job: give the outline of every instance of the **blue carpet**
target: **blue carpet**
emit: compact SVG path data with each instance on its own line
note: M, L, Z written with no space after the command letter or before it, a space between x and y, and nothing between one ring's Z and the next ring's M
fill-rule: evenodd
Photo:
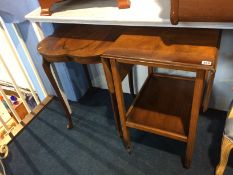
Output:
M183 168L181 161L181 157L185 152L185 144L180 142L151 134L134 130L130 130L133 145L131 156L127 153L116 131L109 96L106 90L95 89L94 93L85 95L78 103L71 103L73 114L74 127L71 131L66 129L66 121L63 110L60 104L57 100L53 100L46 108L9 146L10 152L8 159L4 162L7 168L8 175L176 175L213 175L215 166L217 165L219 159L221 139L226 113L220 111L210 110L200 116L198 124L198 131L192 165L190 169ZM225 175L233 174L233 160L231 157ZM126 101L130 101L129 95L125 95Z

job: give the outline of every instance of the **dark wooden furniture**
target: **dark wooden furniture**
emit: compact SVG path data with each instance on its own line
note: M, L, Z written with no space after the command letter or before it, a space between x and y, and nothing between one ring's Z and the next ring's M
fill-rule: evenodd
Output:
M117 39L124 29L125 28L114 26L105 26L83 25L63 25L55 30L54 34L46 38L38 44L38 49L39 53L43 56L43 66L44 70L48 77L60 100L65 110L68 121L68 129L73 127L71 116L64 101L50 69L50 64L56 62L76 62L80 63L84 65L84 69L87 74L87 77L89 81L89 85L91 86L91 82L86 65L89 64L96 64L101 63L100 55L105 52L108 47ZM111 70L105 69L107 82L111 98L114 115L116 126L120 135L121 135L121 129L116 99ZM122 81L128 73L129 75L129 81L131 89L131 94L133 94L132 69L132 65L127 65L123 64L121 68L120 76ZM103 67L110 65L109 61L104 60Z
M64 1L66 0L38 0L39 3L41 7L41 16L51 16L52 14L52 13L51 9L54 4L57 3ZM117 0L119 10L120 9L130 8L130 0Z
M171 20L172 24L178 24L178 22L229 22L233 22L233 1L231 0L179 0L171 0Z
M215 72L215 67L219 41L219 30L158 28L134 28L124 32L102 56L105 59L110 59L119 111L122 127L124 144L130 152L130 140L128 128L134 128L160 135L170 138L185 142L187 146L184 165L190 168L196 134L196 130L200 106L202 98L206 71ZM157 67L196 72L196 77L192 78L154 73L150 68L148 77L136 98L126 113L122 90L120 74L120 64L138 64L153 67Z

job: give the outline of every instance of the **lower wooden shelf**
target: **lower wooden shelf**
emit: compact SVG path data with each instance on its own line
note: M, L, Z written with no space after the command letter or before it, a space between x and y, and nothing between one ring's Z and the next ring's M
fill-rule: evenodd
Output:
M141 130L153 133L167 137L185 142L187 142L187 138L192 104L193 95L194 87L194 79L190 78L174 76L157 74L151 74L146 81L143 86L140 92L133 103L129 109L127 113L127 117L126 126L131 128L135 128Z

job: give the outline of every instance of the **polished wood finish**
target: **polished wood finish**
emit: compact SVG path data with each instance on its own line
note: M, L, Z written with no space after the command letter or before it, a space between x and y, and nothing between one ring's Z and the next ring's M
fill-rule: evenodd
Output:
M139 96L130 108L130 110L127 114L126 126L139 129L182 141L187 142L190 114L192 103L192 96L194 88L194 79L184 78L174 76L173 77L166 75L152 74L147 80L141 91ZM177 100L170 100L175 99Z
M41 8L41 16L50 16L52 14L51 9L51 7L56 3L64 1L62 0L38 0L39 3Z
M115 89L122 128L124 143L129 152L131 145L128 128L134 128L161 135L178 140L183 141L187 143L184 165L186 168L190 168L196 135L197 124L200 106L202 100L206 71L211 72L215 72L219 37L220 33L218 30L196 29L145 28L137 27L139 28L132 28L124 32L111 46L102 56L102 58L111 60L111 64ZM196 72L196 77L193 79L169 75L161 75L157 73L151 73L151 68L149 68L149 75L144 85L126 114L125 107L120 76L120 64L133 64L142 65L159 68L165 68L189 71Z
M171 0L171 4L170 15L170 20L173 25L177 25L179 21L179 15L178 17L179 13L178 15L179 9L179 0Z
M41 8L41 12L40 15L43 16L50 16L52 15L52 11L51 9L54 4L59 2L66 1L64 0L38 0L39 3ZM123 9L130 8L130 0L117 0L118 7L119 9Z
M56 62L77 62L83 64L84 72L86 74L89 86L92 87L90 76L88 72L87 64L94 64L101 63L100 55L117 39L124 29L123 27L83 25L63 25L55 30L54 34L46 38L38 44L38 49L39 53L43 56L43 67L45 72L57 94L65 110L68 123L67 127L72 128L73 126L71 116L67 107L64 101L57 85L53 76L50 68L50 64ZM115 93L110 66L109 60L103 60L103 65L107 81L109 91L112 103L112 106L117 129L120 136L122 135ZM133 87L132 74L131 70L133 65L122 64L121 67L121 74L120 72L121 82L129 74L129 84L131 91L132 95L134 91Z
M115 120L118 133L119 136L122 137L122 131L121 127L119 114L118 110L116 97L113 81L111 67L109 60L107 59L102 58L102 62L105 74L105 75L107 82L108 88L111 100L112 107L114 114L114 118Z
M206 91L203 104L203 111L206 111L208 108L209 101L213 84L217 62L217 57L219 46L221 33L219 30L197 29L184 29L162 28L149 28L145 30L142 28L135 28L125 32L124 33L130 41L135 40L135 45L131 44L128 49L126 58L130 60L135 55L141 61L142 65L144 61L152 62L155 57L158 63L163 62L163 68L169 68L169 62L174 62L177 68L182 67L182 70L185 66L188 68L184 70L199 69L206 69L210 75L210 76L206 84ZM136 45L142 39L146 42L151 42L146 49L144 46L144 51L139 53L139 49L136 49L137 48L141 47ZM124 37L120 37L118 40L119 45L126 47L128 47L127 41L120 38ZM122 52L120 47L114 44L114 49L117 53ZM114 52L112 52L111 48L104 54L107 55L114 56ZM208 66L202 63L202 61L207 61L212 64ZM136 35L143 30L146 36ZM153 73L152 68L149 68L148 73ZM183 59L185 59L187 63L184 66ZM166 52L168 47L170 48L170 52ZM181 43L185 43L185 44L190 47L186 47ZM135 49L130 49L131 45ZM202 36L206 36L203 39ZM186 34L190 33L190 35ZM182 52L179 51L182 50Z
M196 77L195 82L193 96L191 112L191 116L189 124L189 128L187 145L185 158L184 162L184 166L188 168L192 165L191 164L193 152L196 136L196 131L199 114L200 107L202 98L205 78L205 71L201 70L198 70L196 73Z
M56 83L56 81L53 76L51 70L51 66L50 62L49 62L45 59L43 59L43 61L42 65L45 72L57 95L59 99L62 104L65 111L68 122L67 127L69 129L73 127L72 119L69 111L64 100L63 99L62 95Z
M129 132L126 126L126 113L124 100L123 95L121 80L119 68L120 68L119 63L114 59L110 60L111 66L113 77L114 85L116 94L117 102L120 118L122 130L123 137L123 141L124 145L129 152L130 152L131 148L131 144L129 134Z
M179 22L233 22L233 10L232 5L233 7L233 1L231 0L180 0L171 0L171 12L170 10L171 23L175 25Z
M134 62L135 59L143 65L154 66L155 68L157 64L161 67L167 68L171 68L171 66L178 69L181 68L184 70L194 71L199 69L203 70L215 71L215 67L218 48L219 36L220 30L196 29L190 29L168 28L147 28L139 27L137 28L133 28L126 30L108 50L104 53L103 57L113 58L118 57L118 61L124 63L130 62ZM206 61L211 65L206 65L201 62Z
M56 29L54 33L50 36L46 38L38 44L38 50L41 55L45 57L47 61L52 62L78 62L82 64L95 64L100 63L100 55L105 52L108 47L118 38L123 30L123 27L109 26L105 26L83 25L70 25L66 24L68 25L63 25Z

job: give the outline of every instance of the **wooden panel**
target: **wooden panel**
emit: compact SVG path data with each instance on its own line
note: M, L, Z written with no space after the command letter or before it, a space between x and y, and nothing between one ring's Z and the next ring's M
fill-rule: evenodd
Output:
M197 29L185 29L163 28L144 28L131 28L125 31L109 49L104 53L103 57L110 58L118 58L119 61L125 60L125 62L130 61L135 61L142 63L150 63L162 65L168 65L170 66L180 68L199 69L215 70L216 58L218 49L219 37L219 30ZM210 65L206 65L203 61L207 61Z
M233 1L231 0L171 0L171 20L172 24L178 24L179 21L190 22L233 22Z
M192 102L194 82L193 79L182 78L174 76L170 77L169 75L156 75L154 74L147 80L135 103L133 105L130 110L131 110L127 116L127 121L126 123L128 127L136 128L142 130L168 137L186 142L188 133L190 115Z

